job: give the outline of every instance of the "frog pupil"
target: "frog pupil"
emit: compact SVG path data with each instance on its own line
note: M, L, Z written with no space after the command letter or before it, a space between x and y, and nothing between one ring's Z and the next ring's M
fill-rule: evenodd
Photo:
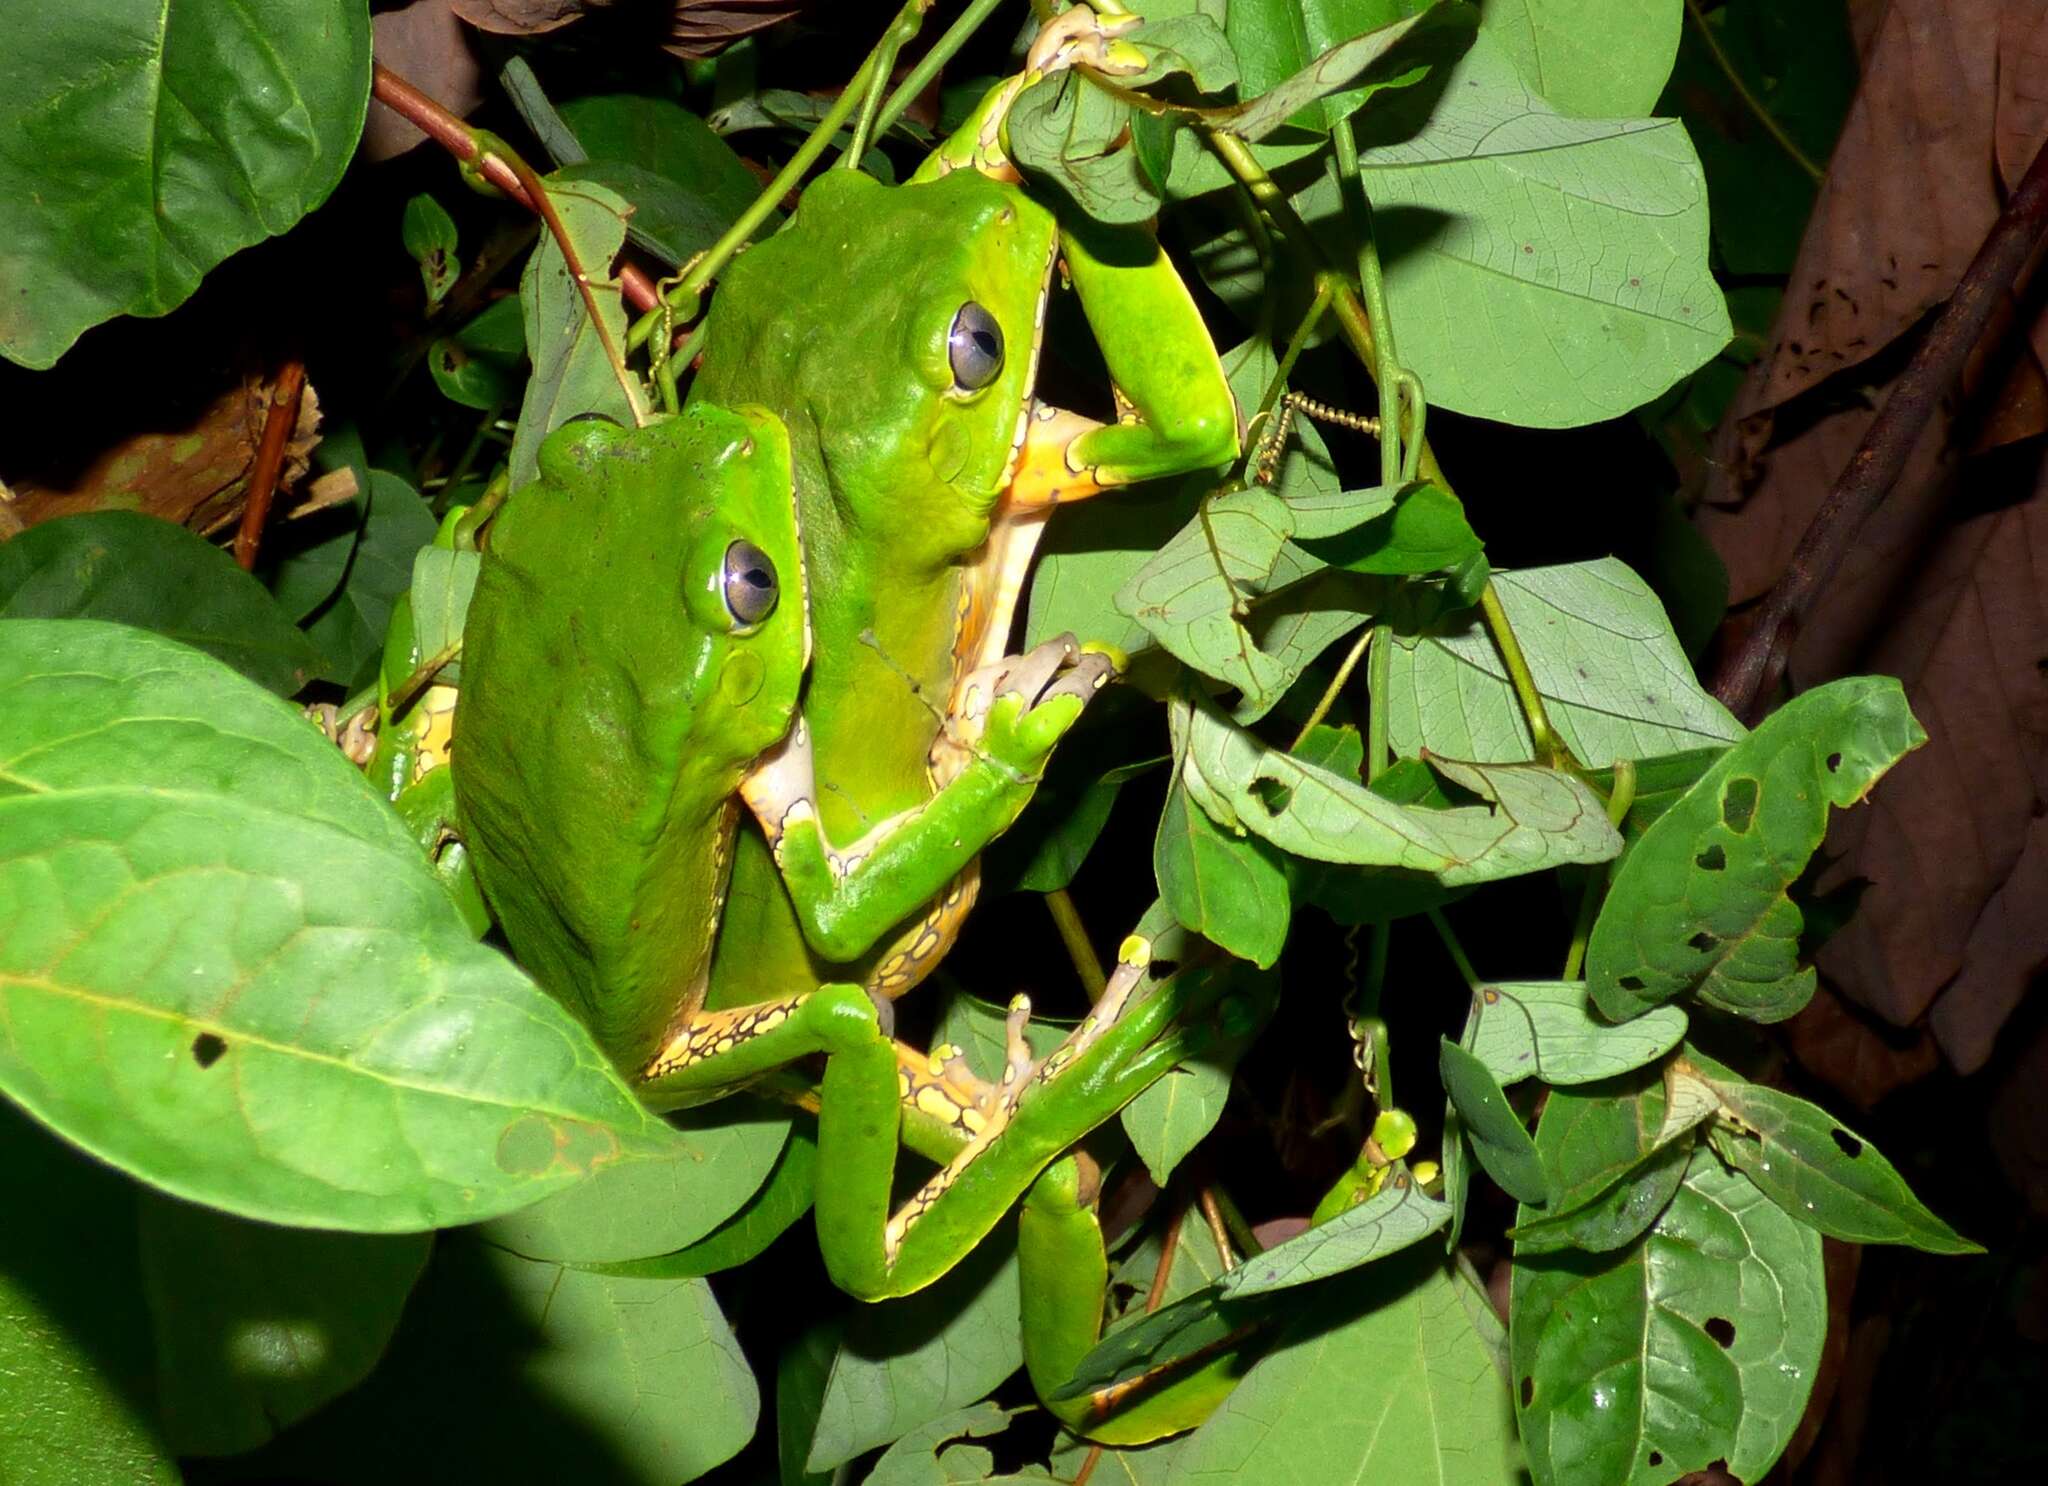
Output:
M1003 337L1000 325L986 309L974 301L968 301L956 312L948 338L949 361L956 385L962 390L975 391L992 383L1001 371L1003 357Z
M759 548L744 540L737 540L728 547L725 558L724 592L727 608L739 623L748 625L760 622L774 610L778 596L778 583L773 563Z

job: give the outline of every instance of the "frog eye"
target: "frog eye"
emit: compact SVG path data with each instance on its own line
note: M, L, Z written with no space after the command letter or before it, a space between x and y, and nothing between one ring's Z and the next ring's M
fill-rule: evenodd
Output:
M948 337L949 364L957 387L965 391L976 391L992 383L1002 370L1004 342L1001 327L984 307L971 300L964 303L956 313Z
M754 544L742 539L731 543L726 550L723 567L722 586L725 606L738 624L747 627L764 621L775 609L779 596L779 584L773 561Z

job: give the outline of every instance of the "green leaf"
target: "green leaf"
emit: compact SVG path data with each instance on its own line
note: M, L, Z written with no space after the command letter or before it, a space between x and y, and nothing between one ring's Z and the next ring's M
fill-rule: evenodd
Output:
M407 1312L391 1352L366 1384L279 1441L287 1477L363 1481L583 1481L681 1483L695 1480L740 1451L753 1435L759 1411L759 1391L738 1342L703 1279L634 1279L525 1260L463 1233L445 1236Z
M813 1200L817 1147L814 1127L799 1123L793 1126L765 1181L738 1210L702 1238L671 1253L609 1263L578 1265L602 1273L644 1278L676 1278L707 1275L734 1268L754 1258L809 1211Z
M1700 15L1715 44L1702 39L1700 22L1682 29L1675 71L1655 113L1682 117L1701 157L1710 195L1714 238L1731 274L1781 279L1790 274L1821 183L1773 135L1756 125L1754 108L1759 105L1811 162L1825 168L1857 89L1861 71L1846 9L1827 0L1729 0ZM1748 103L1730 82L1730 67L1756 104Z
M1109 226L1144 223L1157 215L1162 199L1130 144L1128 104L1067 71L1024 91L1009 110L1003 134L1014 164L1040 188L1068 199L1084 217Z
M1867 677L1842 679L1795 698L1717 761L1678 803L1651 825L1624 859L1588 942L1587 981L1596 1006L1618 1021L1685 993L1757 1021L1778 1021L1798 1011L1812 995L1816 972L1797 965L1801 914L1786 894L1825 835L1829 808L1857 803L1900 757L1926 740L1895 678Z
M296 692L320 671L320 657L275 599L225 552L182 527L134 512L110 510L63 517L38 523L0 546L0 619L91 619L133 625L201 649L268 689L285 696Z
M1021 1364L1020 1307L1014 1246L1006 1241L985 1241L951 1272L918 1294L856 1309L835 1361L805 1469L824 1472L875 1446L885 1444L981 1398Z
M1163 758L1150 758L1102 771L1080 739L1072 739L1056 758L1025 816L991 847L982 858L983 891L991 895L1003 891L1055 892L1069 886L1098 840L1124 783L1168 762ZM1078 760L1079 766L1062 767L1061 760ZM1088 715L1092 721L1100 700Z
M1426 574L1458 566L1482 553L1483 544L1467 523L1462 505L1455 495L1434 484L1419 482L1391 492L1384 487L1346 495L1357 502L1357 510L1374 510L1383 500L1385 508L1340 534L1307 543L1307 550L1322 561L1358 573L1390 575Z
M1743 728L1698 682L1655 594L1624 563L1610 558L1583 563L1492 574L1492 581L1554 728L1580 761L1599 768L1620 759L1641 760L1739 739ZM1534 757L1525 719L1497 650L1478 613L1469 610L1442 618L1419 632L1396 632L1388 655L1389 744L1399 753L1434 752L1493 761L1523 761Z
M1661 111L1655 107L1678 50L1684 15L1683 0L1481 0L1484 30L1511 56L1524 82L1562 112L1586 118L1638 117Z
M1349 115L1375 90L1420 82L1433 68L1450 64L1469 43L1477 27L1477 13L1467 4L1438 4L1417 15L1335 44L1296 72L1244 103L1217 116L1213 122L1252 142L1277 130L1311 102L1348 89L1358 90L1326 115L1331 124Z
M0 354L35 369L51 366L87 327L121 314L162 315L184 301L210 269L241 248L287 230L333 191L352 155L364 120L370 81L370 27L362 0L265 0L234 6L179 0L146 7L100 0L96 3L7 7L0 19L0 199L9 202L9 248L0 273Z
M655 174L684 191L707 217L727 227L748 209L761 192L761 184L730 145L702 119L671 100L637 93L595 94L560 103L557 111L592 160L623 162ZM772 211L760 233L771 233L781 220L780 211Z
M1198 808L1190 807L1184 787L1170 788L1155 839L1154 865L1160 891L1181 923L1241 958L1267 968L1276 961L1286 941L1290 920L1287 880L1278 851L1268 843L1247 834L1233 835Z
M436 524L429 508L409 484L395 474L372 470L368 490L356 499L366 507L361 531L351 553L341 589L308 622L307 635L328 659L327 674L353 693L374 680L382 655L386 633L396 601L410 590L416 555L434 540Z
M1448 1206L1429 1197L1399 1168L1379 1191L1366 1200L1244 1262L1220 1282L1219 1293L1224 1299L1242 1299L1309 1282L1365 1265L1411 1245L1446 1225L1451 1215Z
M660 258L672 270L714 244L731 224L732 218L700 198L694 192L653 171L626 161L593 160L561 167L550 178L557 181L593 184L613 193L633 208L625 224L630 242Z
M578 164L589 157L580 143L548 99L531 66L524 57L515 55L499 70L499 83L517 113L557 167Z
M1183 1482L1286 1481L1427 1483L1431 1486L1510 1486L1516 1478L1510 1402L1457 1288L1438 1262L1421 1255L1341 1281L1302 1314L1181 1452L1175 1479ZM1361 1373L1369 1368L1372 1386L1360 1388Z
M813 1324L784 1348L778 1360L776 1373L775 1422L779 1486L837 1486L838 1473L806 1471L804 1464L843 1328L843 1317L835 1316Z
M1131 494L1118 493L1115 499L1089 500L1061 513L1043 541L1028 598L1025 644L1031 646L1070 630L1083 642L1105 644L1133 656L1155 645L1149 630L1117 609L1112 599L1187 521L1198 497L1194 492L1166 490L1149 494L1140 486Z
M1749 1129L1740 1132L1719 1124L1708 1130L1713 1149L1795 1218L1825 1234L1848 1242L1904 1244L1937 1254L1982 1253L1983 1247L1964 1238L1919 1202L1902 1176L1872 1144L1811 1102L1750 1082L1689 1049L1687 1056L1718 1095L1724 1108Z
M460 643L481 560L479 552L454 550L432 544L420 550L415 557L409 597L415 640L420 655L426 659L454 650L457 658L442 667L436 678L440 684L459 686L461 678Z
M1550 1085L1580 1084L1616 1076L1659 1059L1684 1037L1688 1020L1678 1008L1665 1006L1618 1025L1594 1017L1583 981L1489 982L1475 994L1466 1044L1503 1086L1534 1075Z
M1578 780L1556 771L1519 766L1479 766L1432 760L1436 772L1487 803L1438 810L1398 804L1354 781L1268 747L1218 716L1204 699L1172 713L1175 728L1187 728L1187 762L1182 775L1194 800L1227 827L1242 824L1289 852L1315 860L1406 868L1430 874L1444 885L1490 880L1574 862L1600 862L1617 854L1621 844L1598 802Z
M1517 1256L1512 1293L1511 1343L1521 1436L1536 1486L1574 1486L1581 1481L1656 1486L1717 1463L1742 1480L1759 1479L1787 1443L1812 1387L1825 1331L1826 1307L1819 1236L1791 1219L1741 1175L1725 1171L1711 1153L1697 1150L1672 1202L1643 1241L1614 1255Z
M596 412L630 428L647 422L648 412L636 379L612 358L625 354L626 313L612 267L624 244L627 203L609 189L591 183L555 182L549 186L554 206L581 265L601 317L597 324L553 234L545 233L522 274L520 296L525 343L534 367L522 403L510 458L510 482L515 490L536 477L538 449L547 434L573 417Z
M1531 1138L1483 1061L1447 1038L1440 1038L1440 1068L1448 1096L1459 1114L1464 1133L1481 1166L1504 1191L1529 1207L1545 1205L1549 1192L1542 1161Z
M517 399L525 373L525 343L519 301L511 295L493 302L453 334L437 339L427 353L428 367L442 395L460 405L489 413Z
M605 1167L555 1195L485 1225L480 1231L485 1240L530 1259L589 1267L668 1254L698 1241L740 1210L766 1179L789 1136L790 1117L771 1105L744 1101L719 1105L680 1127L660 1151Z
M7 1221L0 1223L0 1377L6 1380L7 1407L0 1409L0 1472L11 1486L80 1486L84 1483L119 1482L128 1486L176 1486L183 1478L149 1408L151 1364L147 1331L137 1320L143 1297L134 1224L135 1190L130 1183L56 1140L6 1103L0 1101L0 1164L8 1183Z
M456 225L445 209L430 194L420 193L411 198L405 207L401 223L402 238L407 252L419 264L428 313L436 310L460 276L460 261L456 255L459 242Z
M197 653L139 631L79 621L0 622L0 1041L0 1088L48 1124L106 1161L173 1193L253 1218L368 1231L403 1231L479 1220L532 1201L623 1155L663 1144L668 1130L641 1108L579 1024L497 953L477 945L400 822L351 765L290 707Z
M1024 1486L1027 1482L1055 1486L1058 1478L1037 1468L1016 1474L995 1474L995 1456L985 1448L958 1443L963 1440L986 1438L1006 1432L1012 1419L1027 1410L1006 1410L985 1402L947 1414L904 1435L886 1451L865 1480L864 1486Z
M1279 998L1279 977L1236 968L1233 993L1240 1008L1225 1026L1224 1035L1146 1089L1122 1111L1121 1122L1155 1185L1163 1188L1180 1163L1210 1132L1224 1113L1236 1065L1271 1016Z
M156 1348L157 1405L171 1446L181 1455L230 1455L250 1450L361 1382L378 1363L429 1254L428 1235L360 1235L282 1228L242 1220L144 1193L140 1206L141 1254Z
M1646 1071L1577 1088L1552 1088L1537 1124L1535 1144L1544 1166L1551 1200L1542 1214L1527 1215L1513 1231L1519 1255L1568 1247L1607 1252L1638 1238L1668 1205L1683 1176L1693 1142L1681 1138L1692 1126L1668 1119L1666 1091L1653 1073Z

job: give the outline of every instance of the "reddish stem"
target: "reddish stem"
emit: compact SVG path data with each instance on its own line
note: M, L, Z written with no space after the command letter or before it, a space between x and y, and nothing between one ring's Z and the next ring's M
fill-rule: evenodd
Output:
M1837 571L1862 528L1890 494L1939 403L1957 384L1967 359L2048 228L2048 143L2044 143L1937 319L1932 324L1861 443L1802 536L1784 573L1764 599L1745 638L1717 671L1713 693L1737 715L1753 722L1761 699L1774 691L1803 618Z
M542 214L532 194L507 162L479 149L472 132L458 117L379 62L373 65L373 97L407 120L459 160L474 164L478 173L498 191L537 214ZM636 312L643 313L659 304L659 295L651 278L637 266L623 261L617 269L623 296Z
M304 363L296 358L286 361L270 391L269 405L262 431L245 504L233 549L236 562L245 572L254 569L261 535L273 501L282 468L287 439L297 424L305 377Z

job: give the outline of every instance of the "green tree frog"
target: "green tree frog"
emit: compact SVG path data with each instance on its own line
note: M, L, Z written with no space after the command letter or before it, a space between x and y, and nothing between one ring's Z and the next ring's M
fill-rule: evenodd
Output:
M802 997L718 1015L701 1013L744 777L757 759L804 731L796 713L808 645L787 438L773 414L697 403L678 416L632 431L598 419L569 424L542 445L539 480L512 494L492 524L467 622L451 770L458 817L478 879L517 956L545 987L575 1009L621 1067L646 1079L650 1102L669 1107L718 1096L770 1067L829 1045L834 1018L875 1016L864 992L846 986L810 1007ZM975 761L945 788L864 841L858 860L832 853L820 837L802 770L783 765L774 790L747 789L788 875L788 891L847 944L863 947L930 898L1024 806L1049 749L1107 674L1063 641L1014 666L967 728L975 737Z

